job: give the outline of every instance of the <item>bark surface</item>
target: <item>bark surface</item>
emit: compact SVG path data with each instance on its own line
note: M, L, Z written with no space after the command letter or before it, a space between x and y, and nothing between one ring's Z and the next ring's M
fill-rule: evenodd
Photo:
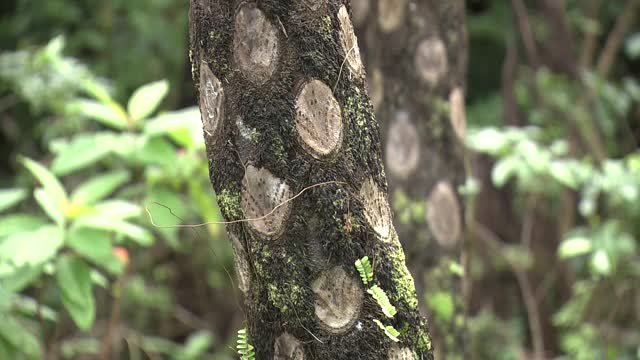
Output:
M437 359L457 359L465 357L465 308L462 288L463 280L458 271L452 271L452 264L463 264L462 253L464 245L464 203L457 190L465 181L465 170L463 141L465 134L464 94L467 63L467 43L464 1L423 0L419 1L395 0L353 0L354 17L368 76L376 117L380 120L385 166L389 176L389 199L396 213L394 223L407 253L407 264L416 281L419 297L425 299L423 305L431 326Z
M190 25L192 72L199 94L211 178L223 216L229 221L249 220L227 225L236 253L236 266L245 300L248 331L258 359L433 359L426 321L420 316L413 279L406 268L403 251L392 224L380 146L379 130L366 90L365 75L350 18L349 1L326 0L264 1L191 0ZM397 314L390 319L367 291L354 266L355 261L364 256L370 257L374 270L374 283L388 294L390 303L397 308ZM399 342L395 342L383 332L374 319L400 330Z

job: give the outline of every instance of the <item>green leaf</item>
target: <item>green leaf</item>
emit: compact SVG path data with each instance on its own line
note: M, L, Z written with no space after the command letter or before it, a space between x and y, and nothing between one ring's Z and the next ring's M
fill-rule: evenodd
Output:
M40 227L45 224L45 221L37 217L31 215L25 214L12 214L0 218L0 240L4 237L24 232L27 232Z
M375 285L366 291L368 292L377 302L385 316L389 318L393 318L397 312L397 309L391 304L389 299L386 293L379 286Z
M57 283L64 306L77 326L84 331L90 330L95 319L95 304L92 291L91 270L89 266L79 258L70 256L63 256L57 261L56 277Z
M95 216L83 216L85 217L78 218L74 224L75 226L110 231L120 234L135 241L142 246L148 246L153 243L154 239L150 232L140 226L118 219L112 219Z
M41 207L46 214L57 224L62 227L65 221L65 215L59 205L51 197L44 189L40 188L34 190L34 196L36 201Z
M177 163L176 148L167 140L161 137L156 137L152 138L147 138L142 145L136 152L134 155L137 160L146 165L161 165L169 167L175 167Z
M108 139L104 136L92 134L90 135L78 135L58 153L51 165L52 171L56 174L61 175L65 175L95 164L108 155L111 151Z
M180 219L185 218L189 213L186 206L190 203L182 199L176 192L165 187L155 186L148 191L146 201L149 205L148 208L156 224L171 225L181 224ZM160 233L171 247L175 249L179 248L178 228L170 228L155 228L154 230ZM170 211L165 207L152 204L154 202L164 205L170 209Z
M41 303L39 303L34 299L27 296L17 295L13 297L12 304L13 308L18 312L24 315L34 318L40 316L45 320L53 322L57 322L57 312L51 308Z
M67 202L68 197L61 183L49 170L40 164L28 158L21 158L20 161L34 176L40 183L51 199L55 202L58 207Z
M72 114L83 116L89 118L109 127L120 130L126 130L128 127L127 115L124 111L118 104L114 103L107 104L92 100L85 99L81 99L69 103L66 108L66 111Z
M43 269L43 265L29 266L31 265L25 265L19 268L15 269L14 268L12 273L6 276L2 275L0 278L0 287L6 291L12 293L17 293L23 290L38 278L42 273Z
M376 319L372 320L377 324L380 329L384 331L385 335L395 342L399 342L399 340L400 332L396 330L392 325L385 326L383 323Z
M0 337L17 350L32 359L43 359L42 348L39 338L34 334L23 326L15 317L4 314L0 314Z
M95 177L83 183L75 189L71 196L72 202L82 204L89 205L103 199L111 194L119 187L130 180L130 173L124 170L122 171L116 171Z
M67 245L81 256L112 273L117 275L122 273L124 267L121 261L114 255L110 236L105 231L86 228L74 228L68 235L66 241Z
M72 338L62 342L61 349L64 358L68 359L91 358L97 358L100 354L101 343L98 339L92 338Z
M14 188L15 189L6 189L0 190L0 212L10 208L22 201L27 195L27 190Z
M211 346L213 342L213 338L210 332L206 331L199 331L190 335L186 343L181 351L177 354L176 358L180 359L189 360L201 359L202 357Z
M508 139L502 131L495 128L490 127L488 128L484 128L478 131L471 130L467 139L467 145L471 148L477 151L495 155L499 154L509 144Z
M200 112L198 107L190 107L177 111L165 113L147 121L144 128L144 133L149 136L160 136L169 135L172 140L188 149L200 149L204 147L204 140Z
M607 275L611 274L613 267L610 259L608 254L603 250L599 250L594 253L591 259L591 264L595 272L603 275Z
M95 216L103 217L105 218L122 220L137 217L141 215L142 211L141 207L136 204L130 202L125 200L113 199L96 204L94 208L95 210Z
M14 273L16 268L24 266L35 266L49 260L55 256L63 243L63 232L59 227L48 225L31 232L17 234L9 237L0 244L0 276Z
M128 112L135 122L145 118L155 111L168 92L169 88L169 84L167 80L163 80L155 82L143 86L137 89L130 98L128 105Z
M522 164L522 161L515 157L511 156L502 159L495 165L492 174L492 181L496 187L502 187L517 170Z
M356 260L355 265L356 268L359 273L364 285L369 285L367 284L373 281L373 270L369 260L368 256L366 256L361 259Z
M632 35L627 39L626 44L626 52L629 57L634 60L640 58L640 32L639 32Z
M570 258L590 253L593 249L591 239L581 236L575 236L566 239L559 245L558 253L561 258Z

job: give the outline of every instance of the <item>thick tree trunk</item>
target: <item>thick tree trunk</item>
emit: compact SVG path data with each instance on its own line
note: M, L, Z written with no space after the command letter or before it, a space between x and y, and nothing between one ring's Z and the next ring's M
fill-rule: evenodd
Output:
M451 271L452 265L462 263L464 206L457 190L465 181L465 170L463 140L465 131L464 92L467 61L467 49L464 1L423 0L415 2L404 0L353 0L354 17L368 74L375 113L381 124L385 166L389 175L389 197L396 213L394 223L407 253L407 264L416 281L419 296L424 296L424 304L434 339L437 359L452 359L464 357L465 329L465 310L462 292L462 279L459 272Z
M391 221L391 214L386 197L386 182L380 150L379 131L365 87L364 71L350 20L347 0L266 0L255 2L220 0L192 0L190 16L191 55L194 79L198 89L212 182L225 220L236 222L227 226L235 250L241 289L244 293L249 334L259 359L432 359L432 349L426 325L419 313L414 283L404 263L404 254ZM364 256L370 257L374 270L374 283L387 293L398 314L390 318L384 315L379 305L367 292L354 266L355 261ZM401 331L396 343L379 328L374 319Z

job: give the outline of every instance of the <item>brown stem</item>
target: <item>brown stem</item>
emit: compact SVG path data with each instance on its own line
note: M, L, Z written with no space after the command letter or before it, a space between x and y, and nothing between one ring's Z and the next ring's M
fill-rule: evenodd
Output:
M584 40L580 63L583 69L589 69L592 65L593 61L596 51L598 34L595 30L591 32L588 32ZM594 0L591 5L588 11L588 19L591 21L597 21L600 10L602 6L603 0Z
M597 66L597 71L602 77L606 77L610 71L615 61L616 56L622 44L625 35L633 24L640 10L640 1L636 0L628 0L623 11L623 14L617 20L613 30L607 40L604 48L599 58Z
M122 298L122 292L128 278L129 272L129 267L126 267L124 272L118 279L114 285L114 303L112 307L109 321L102 345L100 359L103 360L108 360L111 351L112 335L119 321Z
M535 38L531 26L526 6L523 0L512 0L512 6L516 15L518 24L527 55L530 64L536 69L539 65L539 60L536 47Z

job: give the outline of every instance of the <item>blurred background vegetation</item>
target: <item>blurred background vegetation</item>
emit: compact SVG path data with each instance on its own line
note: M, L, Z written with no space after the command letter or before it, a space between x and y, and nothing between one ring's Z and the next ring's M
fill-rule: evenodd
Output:
M88 0L4 0L0 5L0 359L233 359L235 336L243 321L233 280L233 254L220 224L193 228L157 227L150 222L149 212L157 225L193 224L221 220L209 181L201 127L191 79L187 40L188 2L181 0L94 1ZM474 171L463 191L468 200L468 237L471 248L469 306L470 350L476 359L640 359L640 151L640 8L639 1L533 1L467 0L470 59L467 103L470 155ZM439 308L438 316L448 316L446 300Z

